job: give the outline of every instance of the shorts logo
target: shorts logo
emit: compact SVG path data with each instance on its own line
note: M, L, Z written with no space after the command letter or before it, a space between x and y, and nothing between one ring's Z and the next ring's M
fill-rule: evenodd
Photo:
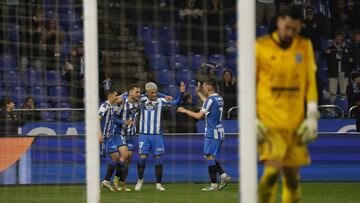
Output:
M163 148L156 148L156 151L163 151Z
M297 53L295 57L297 64L300 64L302 61L302 55L299 53Z

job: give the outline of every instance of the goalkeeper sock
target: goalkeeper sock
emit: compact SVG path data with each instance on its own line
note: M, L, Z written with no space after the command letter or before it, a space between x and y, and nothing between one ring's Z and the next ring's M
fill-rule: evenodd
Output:
M125 166L124 162L120 161L119 161L116 168L116 176L119 177L120 181L123 182L125 181Z
M259 184L259 193L258 195L259 203L270 203L274 202L275 198L276 190L277 192L277 187L278 179L280 174L280 170L274 167L268 166L266 168L265 166L264 172Z
M301 202L301 191L299 183L300 179L298 173L287 173L285 172L283 176L282 188L282 202L285 203L297 203Z
M208 160L208 171L211 182L212 183L217 183L217 167L215 161L216 160Z
M137 164L138 177L139 179L143 179L145 168L145 160L144 158L140 158Z
M218 174L221 175L225 173L220 164L216 159L215 161L216 165Z
M107 171L106 173L105 180L110 181L111 178L114 171L116 167L116 163L111 160L110 161L107 167Z

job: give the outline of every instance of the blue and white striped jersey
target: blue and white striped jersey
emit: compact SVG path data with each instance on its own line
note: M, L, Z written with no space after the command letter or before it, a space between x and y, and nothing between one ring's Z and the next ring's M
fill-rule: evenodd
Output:
M123 122L120 127L120 134L123 135L129 136L136 135L136 118L138 114L140 106L140 103L136 102L137 103L130 103L127 96L124 96L122 97L124 101L116 110L116 114ZM127 120L131 120L135 122L134 123L130 125L125 125L125 123Z
M157 135L162 134L162 114L163 108L167 106L178 105L181 101L181 99L182 95L179 95L176 99L172 101L168 101L164 98L158 98L154 101L150 101L148 98L144 101L141 103L140 110L139 131L140 134L142 134Z
M217 139L224 139L224 129L222 123L223 108L224 104L223 98L219 95L215 93L215 94L210 95L205 101L203 105L201 110L205 115L206 126L205 129L205 137Z
M113 120L113 116L115 112L113 107L108 101L104 101L100 106L98 113L98 115L102 117L101 122L101 128L102 134L104 138L108 138L112 135L114 131L116 126L114 121Z

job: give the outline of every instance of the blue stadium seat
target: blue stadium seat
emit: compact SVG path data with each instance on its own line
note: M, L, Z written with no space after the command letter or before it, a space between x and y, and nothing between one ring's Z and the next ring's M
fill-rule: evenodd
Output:
M163 53L161 43L159 41L155 40L152 40L145 43L145 51L148 55L152 55L161 54Z
M188 84L186 87L186 92L189 92L192 96L192 98L193 104L197 104L197 101L198 97L196 93L197 84Z
M223 66L227 65L227 62L225 56L221 54L212 54L214 55L210 55L208 59L209 62L215 63L221 66Z
M26 86L30 87L31 86L42 86L43 84L43 79L42 74L38 71L30 69L27 69L25 72L25 76L24 81L26 85Z
M8 87L13 86L22 86L23 84L21 80L21 78L19 72L15 71L5 71L3 77L4 81L4 85Z
M72 111L59 111L57 114L57 118L58 118L63 121L69 121L67 122L71 121L72 117ZM57 103L56 106L58 108L70 108L72 107L70 103L66 102L60 102L62 103Z
M179 69L177 70L176 71L176 80L178 83L183 82L186 84L196 83L195 82L195 75L192 71L191 69Z
M235 53L236 53L236 41L229 40L231 41L227 41L225 46L227 55L229 55Z
M13 70L17 70L16 62L16 58L14 56L10 55L4 55L0 56L0 70L7 71Z
M64 101L68 101L70 100L70 96L68 88L65 86L53 86L49 87L49 96L51 100L60 101L60 102Z
M257 26L256 29L256 36L258 37L268 34L268 27L266 26Z
M225 37L226 41L233 40L234 42L235 38L234 33L231 28L230 26L225 26L224 30L225 32Z
M34 103L38 104L41 103L47 103L48 101L49 100L47 91L45 87L41 86L32 86L28 88L29 96L32 96L34 100Z
M19 32L19 25L12 23L11 23L7 26L9 26L8 29L8 35L7 39L11 41L19 41L20 37Z
M15 104L19 104L24 102L25 98L27 97L27 93L25 88L22 86L13 86L8 88L8 93L10 97L14 100Z
M166 26L164 26L162 27L155 31L155 30L154 28L153 36L158 36L158 39L162 41L168 41L174 38L174 33L172 29ZM159 33L156 33L157 32Z
M144 26L138 29L138 39L139 39L143 41L151 41L152 39L152 28L148 26Z
M179 42L174 40L169 40L171 41L161 41L161 44L163 52L167 55L173 55L178 54L180 49Z
M0 98L3 98L6 94L7 96L5 88L2 86L0 86Z
M177 97L180 93L179 86L174 84L170 85L168 85L164 86L163 91L164 94L169 95L173 97Z
M54 111L41 111L41 114L42 120L47 121L55 121L56 119L56 115ZM42 109L52 108L50 104L48 103L41 103L37 106Z
M69 40L71 44L77 44L84 41L84 36L83 27L79 25L74 25L70 27L68 32L69 34Z
M164 55L156 54L158 55L153 55L149 56L149 68L152 70L158 70L165 69L169 69L169 67L167 59Z
M45 17L44 15L46 22L53 19L57 20L58 16L57 12L56 12L55 8L50 8L49 6L48 10L45 11Z
M61 78L60 72L51 70L52 71L47 71L45 77L45 81L47 86L51 86L62 85L63 83L63 82Z
M187 57L184 56L180 54L177 54L173 56L170 56L169 60L170 66L172 69L180 69L189 68L189 63Z
M175 74L174 74L173 70L164 69L162 70L157 71L157 80L160 85L165 85L176 84L175 78Z
M198 54L193 54L195 55L191 55L189 58L191 68L195 70L199 69L203 63L204 63L208 60L207 59L204 55Z

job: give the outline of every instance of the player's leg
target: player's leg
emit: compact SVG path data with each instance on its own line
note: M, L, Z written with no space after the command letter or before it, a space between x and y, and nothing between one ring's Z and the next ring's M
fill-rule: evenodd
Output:
M116 169L116 176L114 182L115 188L119 191L128 191L130 190L125 187L125 180L126 174L125 176L126 170L125 166L128 156L128 151L127 144L119 147L118 146L118 150L120 154L119 160Z
M139 135L139 159L137 164L138 180L136 186L135 184L135 189L136 191L140 191L143 184L143 179L145 168L145 162L148 156L150 150L150 146L148 140L148 136L146 135L141 135L143 134Z
M259 145L260 160L264 165L264 171L259 183L259 190L258 198L260 203L269 203L274 202L275 197L277 189L278 181L279 177L281 173L281 169L283 165L283 160L285 156L288 149L288 145L284 137L291 135L291 133L285 130L279 130L270 129L268 133L267 133L265 137L265 141Z
M131 135L127 140L128 140L128 155L127 159L125 163L125 181L128 175L129 167L129 166L131 162L134 152L134 139Z
M109 191L114 192L115 190L110 181L113 173L115 170L119 157L116 147L116 145L111 141L106 144L108 144L107 148L108 156L108 164L106 174L104 179L101 184L101 186L105 188Z
M282 195L282 202L285 203L299 203L301 200L300 181L299 168L285 167L283 169L283 179L282 186L283 184Z
M231 181L231 177L228 175L226 173L223 169L220 163L216 158L217 154L220 152L223 141L224 140L214 140L215 142L217 141L219 143L217 147L215 147L213 155L215 158L216 168L217 172L220 176L221 177L221 181L218 189L221 190L226 187L229 182Z
M281 173L281 163L277 161L266 161L264 164L264 171L262 177L261 177L258 190L259 190L259 196L258 194L259 203L270 203L274 202L277 189L278 181L279 177Z
M208 165L208 171L211 183L212 184L208 187L202 189L202 191L209 191L218 190L217 177L217 168L215 158L214 152L216 147L214 144L214 139L209 138L205 138L204 147L204 152L203 150L204 157L207 161Z
M338 78L329 78L329 83L330 99L330 103L333 104L334 104L334 103L336 99L337 92L338 86Z
M165 152L164 146L163 137L162 135L156 135L152 137L151 144L152 152L154 155L155 163L155 167L156 185L156 190L163 191L166 189L162 186L163 167L162 156Z

